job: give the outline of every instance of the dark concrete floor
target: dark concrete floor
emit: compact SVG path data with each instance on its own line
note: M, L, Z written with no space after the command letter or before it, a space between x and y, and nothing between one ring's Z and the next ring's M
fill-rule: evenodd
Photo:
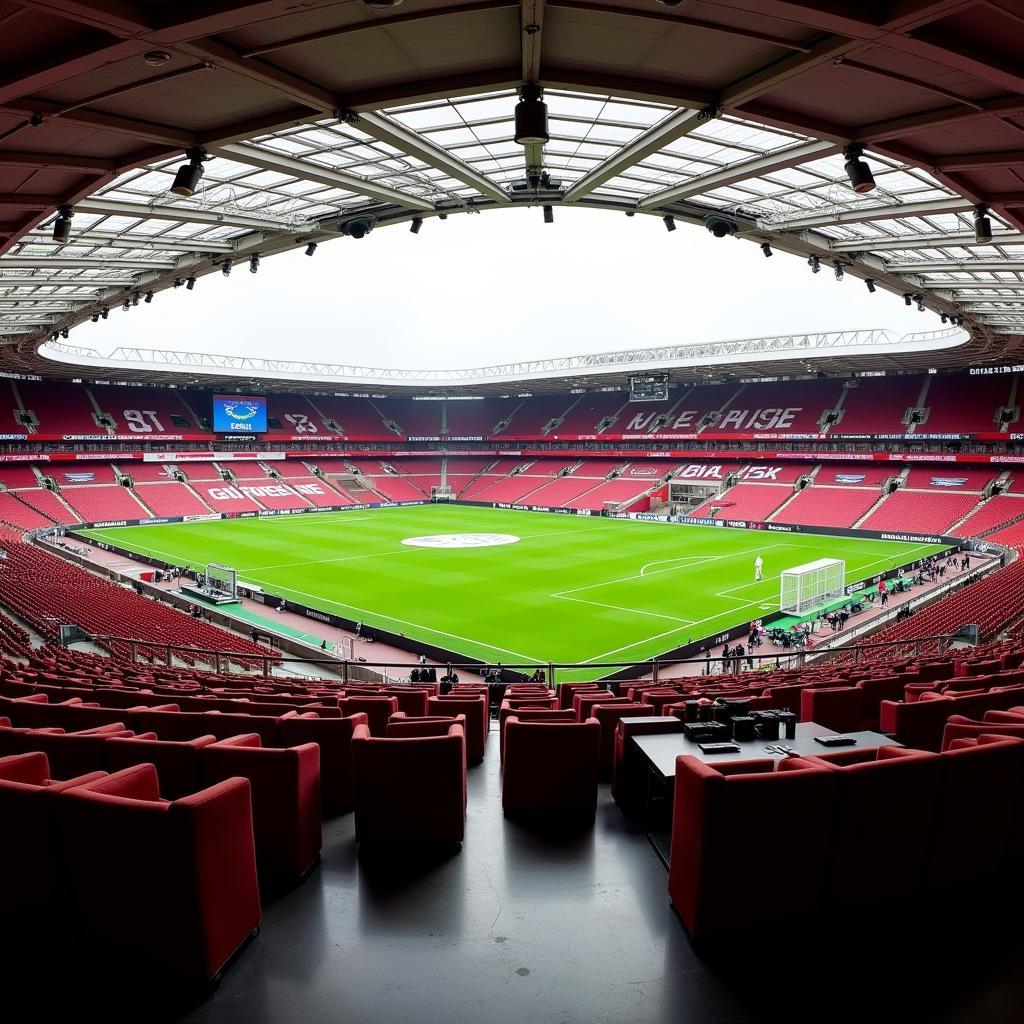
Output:
M546 838L502 817L497 742L490 742L485 764L471 770L467 836L461 852L430 864L414 853L393 865L358 857L351 814L325 824L323 862L300 887L267 903L261 933L227 969L219 986L201 1002L163 985L148 987L115 971L90 971L81 978L46 960L44 973L4 971L4 1006L13 1007L23 998L54 1012L70 1003L78 1016L90 1007L107 1021L186 1021L195 1024L279 1024L332 1022L444 1024L662 1024L758 1024L765 1021L927 1021L931 1024L1003 1024L1024 1020L1024 946L1018 906L968 893L935 909L932 917L902 912L855 930L835 927L796 936L779 936L727 951L711 961L697 957L667 899L666 872L641 831L627 823L603 786L595 827L563 838ZM786 898L771 891L771 866L759 865L747 882L760 898ZM37 1013L10 1021L52 1019ZM798 849L779 856L814 856Z

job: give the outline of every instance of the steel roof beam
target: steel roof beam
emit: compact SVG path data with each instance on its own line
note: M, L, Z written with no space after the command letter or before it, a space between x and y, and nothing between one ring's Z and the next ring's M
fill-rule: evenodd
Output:
M1024 273L1024 259L1019 260L964 260L960 261L950 260L923 262L888 263L885 268L890 272L898 274L912 273L917 274L934 274L964 272L1015 272Z
M1024 149L1015 149L1002 151L979 152L929 159L934 168L942 172L989 168L994 167L1002 168L1012 165L1024 164Z
M392 203L412 209L426 211L435 209L433 203L403 190L380 184L357 175L346 173L254 146L242 144L229 144L214 149L215 153L236 161L303 180L314 182L334 188L339 188L383 202Z
M923 249L986 245L999 246L1009 246L1024 245L1024 234L1017 232L994 232L992 242L980 243L976 241L975 234L971 232L945 234L919 234L894 237L866 238L832 243L828 249L833 252L866 252L909 249Z
M999 282L985 281L966 281L950 282L922 281L919 286L927 289L951 291L958 294L999 292L1003 290L1016 291L1024 291L1024 280L1018 281ZM1012 300L1015 296L1006 296Z
M20 150L0 150L0 166L13 166L37 168L55 168L103 174L113 174L119 169L114 160L106 160L99 157L78 156L56 153L39 152Z
M658 207L677 200L707 193L713 190L779 170L793 167L837 152L841 148L831 142L812 142L792 147L736 164L696 177L683 184L663 189L638 201L638 208L643 209Z
M173 270L177 268L177 263L168 261L153 261L93 258L89 257L72 258L56 257L40 257L5 256L0 264L5 269L76 269L103 268L146 271L155 270Z
M499 203L509 203L509 195L500 185L459 158L418 133L379 112L364 112L359 115L358 129L379 141L384 142L457 180Z
M0 291L6 288L33 287L57 287L94 288L98 289L110 287L130 286L133 282L133 278L93 278L89 279L81 278L53 278L37 276L15 277L0 276ZM0 262L0 269L6 266L6 259Z
M1 192L0 197L0 209L20 210L29 211L47 210L60 205L62 201L62 196L25 193L17 193Z
M568 189L563 198L563 202L570 203L585 196L619 174L693 131L711 117L707 110L684 109L673 112L595 167Z
M882 206L865 205L845 210L836 210L830 213L820 213L778 221L766 220L760 223L766 230L787 231L829 226L838 224L901 219L972 210L974 204L958 196L951 196L941 199Z
M521 44L522 78L524 83L537 83L540 78L542 40L545 9L545 0L520 0L520 38Z
M862 45L860 41L842 36L829 36L814 45L808 52L785 57L739 80L722 90L718 100L721 107L737 107L766 93L824 64L828 63Z
M298 226L284 221L261 218L179 205L133 203L96 197L90 197L75 204L76 213L104 216L121 216L130 218L166 220L181 223L211 224L215 225L265 231L294 231Z
M176 251L206 253L231 252L236 248L233 244L224 241L179 239L171 237L151 236L116 235L99 232L91 232L73 233L69 242L63 243L54 242L49 232L32 232L19 239L21 243L38 245L43 244L54 246L89 246L113 248L126 250L141 249L160 251Z

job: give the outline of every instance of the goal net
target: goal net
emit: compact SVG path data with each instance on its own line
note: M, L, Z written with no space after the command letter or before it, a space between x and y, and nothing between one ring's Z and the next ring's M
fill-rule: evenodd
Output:
M454 500L454 494L452 488L446 485L440 485L431 487L431 498L437 501L450 501Z
M237 574L235 568L212 562L206 565L204 576L204 586L211 594L222 595L235 601L238 597L237 588Z
M824 558L803 565L784 570L781 575L780 600L780 610L792 614L802 614L811 609L830 600L844 595L845 561L837 559Z

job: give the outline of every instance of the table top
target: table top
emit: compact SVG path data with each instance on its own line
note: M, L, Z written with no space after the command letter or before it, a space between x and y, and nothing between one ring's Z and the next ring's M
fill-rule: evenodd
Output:
M870 731L846 732L842 734L856 740L856 746L828 747L815 741L815 736L836 735L835 731L812 722L803 722L796 725L796 738L789 740L783 738L776 741L757 739L753 741L732 741L740 748L738 752L706 754L681 731L661 734L635 735L631 739L648 759L652 767L665 779L675 779L675 757L684 754L691 755L710 765L759 758L781 759L785 754L765 750L766 746L784 745L803 755L818 755L850 749L872 750L882 746L901 746L898 742L886 735ZM646 722L652 719L639 719Z

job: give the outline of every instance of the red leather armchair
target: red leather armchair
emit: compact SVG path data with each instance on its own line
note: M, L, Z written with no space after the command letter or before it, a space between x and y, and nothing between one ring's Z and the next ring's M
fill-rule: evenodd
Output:
M825 858L813 856L814 842L827 843L838 787L837 772L823 766L786 766L779 772L771 760L747 761L712 767L692 756L682 755L676 759L673 824L669 876L669 896L695 943L716 941L751 932L781 930L809 921L819 907L826 880ZM747 879L751 865L772 865L764 884L774 895L769 908L751 895Z
M321 815L319 749L315 743L286 748L263 748L256 733L228 738L201 748L200 755L204 780L209 785L234 777L245 777L252 785L253 823L257 860L261 878L269 882L290 882L300 879L317 861L321 847Z
M428 715L451 716L462 714L466 716L466 743L468 764L476 764L483 760L489 729L489 712L487 696L482 694L474 696L466 696L442 695L428 699Z
M260 918L248 781L236 777L171 803L159 800L156 770L150 765L139 765L63 792L58 799L61 839L84 945L101 958L132 969L185 981L207 981L216 977L230 957L257 928Z
M367 714L356 712L346 717L326 719L308 713L292 717L280 723L279 730L282 746L293 747L316 742L320 751L320 782L322 807L328 812L335 813L352 808L354 798L352 755L352 741L355 729L360 725L368 725Z
M596 811L600 725L594 718L584 722L527 722L511 716L506 719L504 732L505 754L502 784L502 805L506 815L553 816L559 819L576 818L593 818Z
M466 768L465 737L461 725L452 724L444 736L429 736L380 738L371 736L367 726L357 726L353 739L356 833L359 843L395 846L457 846L464 838L466 799Z

